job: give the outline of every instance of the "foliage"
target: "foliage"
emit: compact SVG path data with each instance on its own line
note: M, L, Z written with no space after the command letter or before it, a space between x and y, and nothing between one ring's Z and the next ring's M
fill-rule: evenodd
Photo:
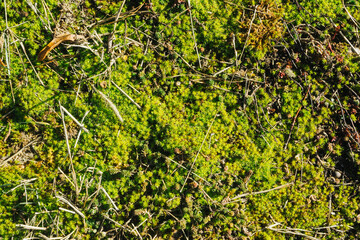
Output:
M7 18L1 18L0 55L0 122L0 237L4 239L68 237L90 239L186 238L197 239L282 239L308 237L327 239L357 239L360 226L359 196L358 192L360 139L359 130L359 56L355 53L358 41L358 1L308 1L304 2L259 0L205 1L67 1L63 4L35 0L0 5ZM43 62L37 61L37 54L58 34L64 32L82 36L75 41L63 43L51 50Z

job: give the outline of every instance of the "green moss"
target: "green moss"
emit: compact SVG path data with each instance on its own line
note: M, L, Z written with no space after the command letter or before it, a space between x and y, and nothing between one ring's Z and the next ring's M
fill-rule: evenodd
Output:
M191 16L186 3L153 0L151 6L146 1L126 2L121 12L139 10L131 15L121 16L114 29L114 23L102 24L102 20L115 15L123 4L103 1L64 5L73 10L74 16L71 26L66 28L73 33L84 35L87 40L83 48L61 44L52 50L44 62L35 62L37 53L52 40L56 22L65 9L54 1L33 3L39 10L35 13L27 3L16 3L7 6L9 29L3 35L11 44L6 50L11 56L10 76L6 68L0 67L0 75L4 80L0 87L0 152L1 156L0 187L0 235L6 238L23 238L31 234L38 236L36 231L16 229L15 224L30 224L47 227L41 233L49 237L70 234L74 229L73 238L103 239L120 236L131 239L142 237L213 239L223 238L286 239L293 236L266 228L277 222L278 229L302 229L323 234L325 239L355 238L359 228L356 186L349 183L357 180L359 159L357 139L359 110L358 90L358 58L347 52L349 48L329 20L342 24L341 31L352 42L358 41L353 33L354 24L343 10L342 1L310 1L297 4L287 1L191 1ZM65 113L67 140L60 111L60 104L90 131L82 130L78 140L80 125ZM120 122L110 105L93 88L105 93L126 121ZM57 198L62 195L86 217L65 210L75 211L70 205ZM142 107L140 109L110 82L113 81ZM359 16L355 4L344 3L352 15ZM5 62L5 51L1 48L1 60ZM24 188L24 181L34 178L32 182ZM108 43L113 32L112 49ZM73 157L69 159L67 142ZM0 26L5 27L5 21L0 19ZM24 44L27 59L20 43ZM26 145L36 138L35 144ZM340 179L334 171L342 173ZM110 235L116 230L119 236ZM246 197L235 198L243 193ZM290 70L296 75L286 74Z

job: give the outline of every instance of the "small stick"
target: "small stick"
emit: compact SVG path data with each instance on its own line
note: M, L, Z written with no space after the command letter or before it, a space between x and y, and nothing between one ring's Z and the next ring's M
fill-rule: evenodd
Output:
M132 102L134 103L137 108L141 110L141 107L127 94L126 93L126 92L121 89L116 83L111 80L111 83L120 91Z
M115 23L116 18L117 19L116 23L117 22L123 19L134 15L141 9L144 4L142 4L137 7L137 8L130 10L132 11L123 12L125 13L120 13L119 16L113 16L100 21L89 26L87 27L90 28L91 28L95 26L104 25ZM149 11L144 11L145 13Z
M27 225L21 224L16 224L16 227L18 227L28 230L47 230L47 228L45 227L39 227Z
M201 150L203 145L204 145L206 139L209 134L211 128L214 123L217 116L217 113L220 111L217 111L217 112L214 116L210 125L203 140L197 153L194 159L186 177L181 189L180 192L182 192L190 175L191 174L196 161Z
M296 231L297 230L299 231L300 229L295 229L287 228L283 229L275 228L274 227L278 225L282 225L279 223L275 223L265 228L281 233L290 234L307 238L308 239L315 240L319 240L319 239ZM310 232L312 231L309 231L301 229L302 230L300 231ZM289 231L292 230L294 231Z
M119 210L115 203L107 192L102 186L101 189L106 196L114 207L116 211L120 211Z
M59 207L59 210L70 213L75 215L76 213L76 212L65 208Z
M71 151L68 138L67 130L66 126L65 121L64 111L61 105L60 104L60 108L62 120L64 129L65 138L68 151L68 153L70 157L71 159L72 157Z
M17 156L25 149L33 144L38 141L38 138L34 140L29 143L13 155L8 158L1 163L0 166L0 167L4 165L8 162L10 161Z
M108 41L108 49L109 53L111 51L113 47L112 42L114 37L115 29L116 31L117 22L119 18L124 5L126 1L127 0L123 0L122 5L121 5L115 18L114 27L113 25L113 30L110 35Z
M6 64L2 64L7 68L9 78L10 86L13 101L15 104L15 99L13 89L13 85L10 77L11 73L10 66L10 52L9 37L7 33L5 39L4 37L5 47L5 58ZM10 31L11 30L7 29L9 34ZM6 7L6 0L5 3L5 9ZM7 27L7 23L6 21L6 25ZM5 12L6 14L6 9Z
M11 122L9 122L9 128L8 132L5 137L3 141L4 141L5 144L7 140L11 133Z
M57 198L64 203L68 205L80 216L85 219L85 215L77 208L69 201L61 196L60 195L56 195L56 199Z
M241 59L243 55L245 48L247 44L247 42L249 38L253 22L254 22L257 10L257 6L255 6L254 14L252 20L251 20L249 29L246 40L245 41L244 46L237 62L240 61L241 63Z
M60 108L61 116L63 124L65 136L66 143L68 151L68 154L70 159L71 171L73 179L73 180L75 187L76 196L78 196L79 192L80 192L79 189L77 182L76 171L75 173L74 165L72 160L72 156L69 142L66 125L65 123L64 108L63 108L60 103Z
M188 169L179 163L172 159L164 155L163 156L163 157L173 162L182 168L188 171ZM209 185L211 184L206 180L197 174L193 172L191 173L197 177L202 180Z
M249 193L246 193L238 195L230 200L232 200L232 201L225 204L228 204L234 202L234 200L238 200L237 199L245 197L251 195L255 195L265 193L272 191L281 189L292 185L294 183L292 182L285 184L274 188L261 191Z
M344 38L345 41L349 44L351 48L354 52L355 53L359 56L360 56L359 50L358 52L357 50L344 34L343 35L342 31L339 30L340 35ZM329 19L330 21L335 28L336 28L336 25L330 17Z
M32 63L29 58L26 52L26 50L22 42L20 42L20 46L21 46L26 57L28 61L32 67L32 68L34 71L38 79L42 86L45 86L41 79Z
M80 138L82 128L81 130L80 128L75 144L74 145L74 149L75 149ZM84 115L81 121L81 125L82 124L85 118L90 111L87 111Z
M116 221L112 219L106 214L102 214L103 217L114 223L114 224L119 226L125 230L129 231L130 233L132 230L131 228L127 226L127 222L125 226Z
M75 185L67 175L62 171L60 167L58 167L58 169L65 177L75 188Z
M113 102L103 93L100 90L96 89L92 84L93 89L100 94L101 97L108 103L115 114L119 119L121 122L125 122L124 121L119 112L117 108Z
M89 130L88 130L84 127L82 123L81 123L77 120L76 119L73 115L69 112L61 105L60 104L60 109L62 110L70 116L81 128L82 129L86 132L89 133ZM86 112L85 117L87 114Z
M292 123L292 124L288 138L286 143L284 147L284 149L285 151L290 140L292 131L293 129L298 116L303 107L303 103L299 108L296 114ZM303 102L306 98L309 93L311 86L310 84L308 88L308 89L304 97L301 102Z
M193 23L193 19L192 15L191 6L190 0L188 0L188 6L190 17L191 26L192 30L192 34L194 42L194 46L196 50L197 55L199 64L199 67L202 68L200 58L198 49L196 40L195 35Z

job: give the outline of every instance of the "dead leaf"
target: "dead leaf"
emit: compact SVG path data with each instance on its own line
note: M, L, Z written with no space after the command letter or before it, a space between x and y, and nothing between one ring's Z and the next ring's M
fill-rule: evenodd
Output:
M52 50L57 46L63 42L66 41L74 41L77 39L82 38L84 37L80 35L70 34L61 34L53 39L47 46L42 49L38 55L37 61L43 61L51 50Z
M6 67L6 64L3 63L1 59L0 60L0 65L4 67Z

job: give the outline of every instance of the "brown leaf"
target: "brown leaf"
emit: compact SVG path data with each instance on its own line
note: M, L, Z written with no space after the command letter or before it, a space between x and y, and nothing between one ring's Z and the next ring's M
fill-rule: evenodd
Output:
M0 60L0 65L4 67L6 67L6 64L3 63L1 59Z
M43 61L51 50L52 50L61 43L65 41L75 41L79 36L72 34L61 34L53 39L47 46L42 49L38 55L37 61Z

